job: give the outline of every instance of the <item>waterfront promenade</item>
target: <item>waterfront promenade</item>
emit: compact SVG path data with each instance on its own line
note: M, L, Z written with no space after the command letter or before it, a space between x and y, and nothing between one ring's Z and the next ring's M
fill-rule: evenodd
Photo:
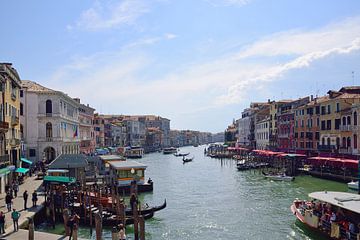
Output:
M26 179L23 184L19 185L19 189L18 196L13 199L13 208L19 211L21 215L19 221L19 227L25 225L29 217L33 217L38 211L40 211L45 200L44 194L40 190L39 188L43 181L41 180L37 180L35 175ZM5 198L6 194L0 194L0 211L3 211L5 214L5 234L0 237L6 237L6 239L14 239L9 237L14 233L13 223L11 217L11 212L8 212L5 202ZM38 198L37 207L32 207L32 194L34 190L37 190ZM28 209L24 211L24 201L22 195L25 190L27 190L29 195L27 205Z

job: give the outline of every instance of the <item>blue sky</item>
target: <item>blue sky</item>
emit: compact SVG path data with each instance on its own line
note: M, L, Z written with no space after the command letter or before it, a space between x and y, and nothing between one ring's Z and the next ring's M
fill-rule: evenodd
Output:
M360 1L310 0L167 0L79 1L68 0L56 1L13 1L2 1L0 53L0 62L13 62L22 79L35 81L52 88L63 91L73 97L80 97L83 103L88 103L102 113L131 114L157 114L171 119L171 127L175 129L192 129L215 132L223 131L232 119L240 117L241 112L250 102L294 98L309 95L323 95L330 89L338 89L342 86L353 84L351 71L355 72L354 84L360 85Z

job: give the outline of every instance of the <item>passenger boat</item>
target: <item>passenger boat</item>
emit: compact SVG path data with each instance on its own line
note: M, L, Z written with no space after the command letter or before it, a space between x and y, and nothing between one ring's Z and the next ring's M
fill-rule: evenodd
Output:
M191 153L189 152L187 153L175 153L174 156L178 157L182 157L187 156Z
M265 177L265 178L276 181L292 181L296 178L292 176L288 176L285 174L273 174L265 173L263 170L262 172Z
M124 155L127 158L142 158L144 154L144 149L140 147L129 147L131 148L126 148Z
M359 188L359 183L357 180L356 182L352 181L348 183L347 184L349 189L356 190L360 189Z
M247 164L246 164L245 160L242 160L237 163L237 168L239 171L248 170L250 169L250 166Z
M348 239L355 240L360 238L359 230L356 231L356 226L360 221L360 196L356 194L343 192L329 192L326 191L322 192L315 192L308 194L312 201L300 200L298 199L294 200L290 208L292 212L300 222L308 226L314 230L319 231L323 233L332 239Z
M194 158L195 157L189 158L185 158L184 156L183 161L183 163L191 162Z
M163 150L163 154L170 154L177 153L177 148L173 147L168 147L170 148L164 148Z

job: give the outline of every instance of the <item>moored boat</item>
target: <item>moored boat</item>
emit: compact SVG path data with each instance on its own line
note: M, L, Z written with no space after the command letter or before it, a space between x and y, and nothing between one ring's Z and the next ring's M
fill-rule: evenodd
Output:
M187 153L175 153L174 156L178 157L182 157L187 156L191 153L189 152Z
M359 188L359 183L357 180L356 182L352 181L348 183L347 184L349 189L356 190L360 189Z
M177 148L173 147L167 147L169 148L164 148L163 150L163 154L170 154L177 153Z
M292 181L296 178L292 176L288 176L285 174L275 174L265 173L263 170L262 172L265 177L265 178L276 181Z
M144 154L144 149L140 147L129 147L131 148L126 148L124 155L127 158L142 158Z
M343 192L329 192L325 191L323 192L315 192L308 194L312 201L301 200L295 199L290 208L293 213L299 221L308 226L314 230L319 231L323 233L332 239L359 239L360 235L359 230L356 225L360 223L360 196L356 194Z

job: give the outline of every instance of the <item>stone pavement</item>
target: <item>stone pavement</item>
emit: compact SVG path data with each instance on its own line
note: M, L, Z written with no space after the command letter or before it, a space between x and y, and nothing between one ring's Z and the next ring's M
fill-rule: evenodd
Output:
M19 221L19 227L26 224L28 217L33 217L36 213L36 212L40 211L45 200L44 195L40 188L41 183L42 184L43 180L37 180L35 175L26 179L23 184L19 185L19 189L18 196L13 199L13 204L12 208L15 208L21 215ZM5 202L5 198L6 194L0 194L0 211L3 211L5 214L5 232L6 239L12 239L14 238L9 238L9 234L12 234L14 229L13 224L11 217L11 212L8 212ZM37 207L32 207L32 194L34 190L37 190L38 198ZM27 205L28 209L24 211L24 201L22 195L25 190L27 190L29 195Z
M63 240L68 239L68 237L54 234L47 233L35 231L34 238L36 240ZM28 231L26 230L20 229L19 231L10 235L5 238L1 238L0 236L0 239L13 240L21 240L28 239ZM84 240L79 238L78 238L78 240Z

